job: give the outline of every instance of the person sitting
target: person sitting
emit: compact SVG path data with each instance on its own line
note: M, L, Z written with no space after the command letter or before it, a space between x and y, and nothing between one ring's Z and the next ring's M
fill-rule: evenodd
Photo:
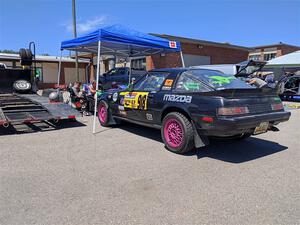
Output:
M266 82L263 80L257 77L253 77L255 78L252 78L248 80L245 81L251 85L253 85L257 87L258 88L263 88L267 86L267 82Z
M94 111L95 97L96 91L97 93L96 86L96 81L91 81L93 82L89 85L87 85L84 91L85 91L85 93L84 97L86 101L87 105L87 110L88 112L92 112Z

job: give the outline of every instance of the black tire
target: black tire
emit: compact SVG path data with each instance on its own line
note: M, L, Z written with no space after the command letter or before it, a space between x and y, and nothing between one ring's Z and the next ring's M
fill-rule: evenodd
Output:
M25 49L27 60L32 60L33 56L33 55L30 49Z
M22 48L19 50L19 54L22 61L23 60L25 59L26 61L27 58L26 49Z
M110 117L111 116L108 108L108 104L105 101L101 100L98 105L98 119L101 125L101 126L106 127L110 126L109 125L109 121ZM105 117L104 115L103 113L105 113ZM106 111L101 111L104 110Z
M183 154L190 151L195 148L194 141L194 132L193 127L191 123L187 118L187 117L182 114L178 112L172 112L167 114L164 118L162 123L161 134L163 140L167 149L175 153L179 154ZM170 139L176 139L175 142L176 142L177 138L172 138L172 134L169 134L165 133L167 128L172 129L170 124L170 123L174 123L175 125L177 124L180 128L182 134L180 140L176 144L172 143L171 143Z

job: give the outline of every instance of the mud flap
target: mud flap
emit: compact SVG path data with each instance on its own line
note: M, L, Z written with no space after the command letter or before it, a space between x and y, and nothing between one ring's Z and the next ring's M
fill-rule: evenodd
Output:
M196 148L199 148L209 145L209 139L205 136L199 135L197 131L196 127L193 121L192 122L192 123L194 131L194 143Z

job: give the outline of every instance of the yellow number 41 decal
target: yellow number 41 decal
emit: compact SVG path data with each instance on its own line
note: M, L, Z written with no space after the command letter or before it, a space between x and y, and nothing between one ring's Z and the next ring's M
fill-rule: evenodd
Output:
M147 110L147 100L149 92L121 92L120 95L124 95L124 108L138 109L141 110Z

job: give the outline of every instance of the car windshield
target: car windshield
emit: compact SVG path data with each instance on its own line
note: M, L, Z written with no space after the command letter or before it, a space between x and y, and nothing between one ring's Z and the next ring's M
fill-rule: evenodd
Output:
M224 74L224 73L218 71L201 69L196 69L198 70L194 70L186 71L188 74L198 79L203 81L208 84L214 88L218 90L225 89L244 89L255 88L234 76Z

